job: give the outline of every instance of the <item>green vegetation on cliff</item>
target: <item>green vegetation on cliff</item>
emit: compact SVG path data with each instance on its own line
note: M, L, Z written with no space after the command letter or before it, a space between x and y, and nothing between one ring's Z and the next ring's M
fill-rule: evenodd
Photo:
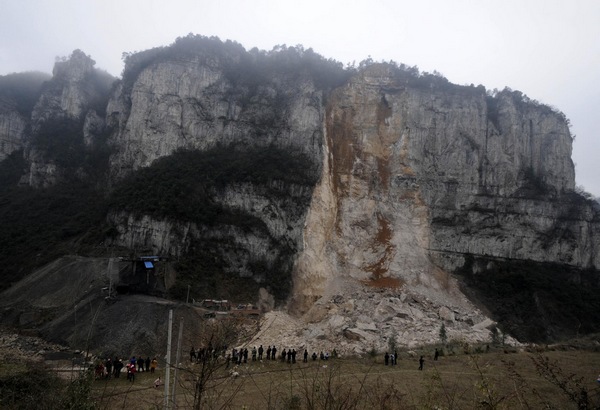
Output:
M513 336L522 341L545 343L581 335L600 332L600 272L593 270L581 270L565 265L519 260L489 260L469 256L465 265L458 273L463 277L468 292L474 295L491 313L493 318L498 321L502 331ZM475 260L481 266L487 266L486 270L473 274L472 269Z
M237 219L235 211L215 202L212 196L229 185L236 184L251 184L263 187L265 194L271 196L287 196L286 189L282 190L276 182L312 187L317 180L316 168L306 156L270 146L265 148L255 147L240 149L229 147L218 147L208 151L190 150L180 150L169 156L158 159L151 166L141 169L124 179L113 191L111 197L112 208L140 215L147 215L160 219L167 219L212 225L222 223L238 223L245 222ZM246 223L253 224L257 221L250 220ZM250 217L244 214L244 219Z
M219 237L198 237L190 244L187 254L178 261L178 281L170 292L173 297L185 298L188 284L192 287L194 295L203 297L244 298L254 300L259 285L255 282L225 273L232 268L223 258L224 253L246 253L245 249L238 249L234 238L230 237L232 229L239 230L252 237L256 237L270 244L277 259L276 263L268 263L253 255L248 255L250 262L248 267L254 277L261 278L278 300L285 300L291 288L291 268L296 250L289 241L282 241L273 237L266 225L265 219L227 204L217 198L226 188L248 185L258 194L281 204L291 214L302 214L308 207L311 193L318 176L317 167L303 154L282 150L272 146L264 148L255 147L242 149L231 147L218 147L208 151L180 150L170 156L158 159L152 166L139 170L123 180L113 191L110 200L111 212L123 211L138 216L147 215L159 220L165 219L176 222L190 222L196 225L201 232L219 227L227 227ZM289 191L295 187L300 187L300 194L292 196ZM240 296L239 288L244 290Z
M2 280L0 290L7 288L14 282L18 281L35 269L65 254L76 253L102 241L106 227L104 220L106 213L102 195L85 183L64 183L48 188L33 189L29 187L18 187L11 184L4 184L8 180L3 178L0 188L0 218L2 225L0 232L0 260L2 260ZM14 158L0 162L0 172L7 168L20 166Z
M175 42L167 47L158 47L136 53L123 53L123 59L125 63L123 74L123 84L125 89L131 89L140 72L149 66L166 61L178 61L187 62L199 57L207 60L209 65L219 65L223 68L228 79L235 85L252 87L258 84L266 84L272 81L274 75L281 75L290 79L307 73L319 88L325 90L334 88L345 83L352 73L345 70L342 64L332 59L326 59L322 56L314 52L311 48L307 49L300 45L290 47L283 45L274 47L272 51L266 52L254 48L248 52L239 43L228 40L224 42L217 37L209 37L190 34L184 37L177 38Z

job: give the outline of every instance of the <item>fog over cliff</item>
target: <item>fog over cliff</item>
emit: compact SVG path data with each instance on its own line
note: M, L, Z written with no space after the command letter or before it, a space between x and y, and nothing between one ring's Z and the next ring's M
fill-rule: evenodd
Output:
M248 50L254 47L269 50L279 44L295 45L302 44L329 58L348 64L357 63L370 56L377 61L397 61L430 72L439 71L455 84L483 84L486 88L502 90L506 86L517 89L542 102L560 108L571 121L571 133L577 137L573 146L573 159L576 164L577 184L600 197L600 182L597 178L598 122L595 110L600 104L600 97L594 84L600 83L600 25L600 3L594 0L582 0L572 3L556 0L506 0L501 3L487 2L429 0L420 2L377 0L355 0L349 3L341 0L291 2L272 0L245 1L228 0L217 3L208 1L176 0L141 8L136 1L93 1L89 4L74 0L62 0L58 2L24 2L9 0L3 3L4 24L0 28L0 75L31 70L51 73L55 58L65 57L78 47L94 57L98 68L120 77L124 67L123 54L171 44L175 37L196 33L238 41Z

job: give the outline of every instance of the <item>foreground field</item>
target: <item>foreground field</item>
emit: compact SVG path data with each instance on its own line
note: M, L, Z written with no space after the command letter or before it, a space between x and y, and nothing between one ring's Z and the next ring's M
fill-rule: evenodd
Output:
M279 362L252 362L236 367L219 366L206 381L201 408L264 409L459 409L486 408L490 409L541 408L563 409L600 408L600 385L596 380L600 371L600 353L576 351L550 351L541 353L512 353L496 352L473 355L442 356L436 361L427 356L423 371L418 370L418 358L401 354L397 366L385 366L381 357L351 358L291 364ZM164 407L164 385L154 389L153 383L158 375L164 380L164 370L154 375L139 372L133 384L124 379L94 381L93 395L99 408L155 409ZM202 365L185 363L178 372L179 378L174 399L178 408L194 408L195 381L202 370ZM237 377L231 375L233 371L238 373Z

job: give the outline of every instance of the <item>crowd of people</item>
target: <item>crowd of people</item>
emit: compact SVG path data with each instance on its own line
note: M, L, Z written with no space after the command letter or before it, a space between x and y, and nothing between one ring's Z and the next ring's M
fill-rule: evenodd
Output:
M96 363L95 368L95 375L96 379L103 379L120 378L121 373L125 367L126 379L132 383L135 379L135 374L138 372L147 372L154 373L158 366L158 362L156 358L150 359L149 355L146 359L139 357L133 356L124 363L122 359L115 357L114 360L109 357L103 361L99 359Z
M190 362L195 363L200 363L206 358L215 359L224 357L227 369L230 365L246 363L250 360L253 362L266 360L286 362L294 365L297 361L296 357L299 352L292 348L286 350L285 348L278 354L278 347L269 345L266 349L261 345L257 348L255 345L250 351L246 348L233 348L229 353L226 346L216 350L209 343L209 346L196 349L192 346L190 352ZM154 373L159 364L155 356L153 359L133 356L127 361L119 358L100 360L96 361L95 372L96 379L104 379L119 378L124 368L127 381L134 382L136 373L141 372L147 372ZM302 354L303 363L320 360L325 361L339 357L335 349L331 353L322 351L318 354L314 352L310 353L305 348ZM386 352L384 356L384 364L393 366L397 365L398 353L395 351L391 353ZM422 355L419 360L419 370L423 370L424 358ZM436 348L433 360L437 360L439 353ZM157 379L159 385L161 379Z
M393 366L397 365L398 354L397 351L391 352L393 353L386 352L384 356L384 365L388 366L389 365ZM419 359L419 365L418 370L423 370L425 360L423 355L421 355ZM434 360L437 361L439 356L439 352L437 348L435 350L434 356Z
M206 357L214 356L215 358L221 355L225 356L227 368L231 364L238 364L246 363L250 360L254 362L266 360L269 361L275 361L277 360L291 364L295 364L297 360L296 358L299 352L294 349L284 349L278 354L278 350L276 346L269 346L265 349L261 344L258 348L255 345L249 352L248 348L234 348L228 353L226 347L222 349L221 354L211 347L195 349L192 345L190 352L190 361L200 363ZM302 356L302 360L305 364L311 359L312 361L321 360L329 360L330 357L337 358L337 353L335 348L332 353L321 351L318 355L315 351L310 354L307 349L304 349Z
M225 357L227 368L231 365L239 365L245 363L265 360L286 362L293 365L297 362L296 357L299 353L296 349L284 349L278 354L278 350L275 345L269 346L265 349L261 344L258 348L255 346L250 350L247 348L233 348L229 353L226 346L219 351L211 347L195 349L192 345L190 352L190 362L200 363L206 357ZM331 353L322 351L318 354L315 352L309 353L307 349L304 349L302 356L303 363L320 360L325 361L330 358L337 358L338 354L335 349ZM386 352L384 356L384 364L393 366L397 365L398 355L397 351L393 351L392 353ZM420 356L418 370L423 370L425 360L424 356ZM434 360L438 361L439 352L436 347L434 355Z

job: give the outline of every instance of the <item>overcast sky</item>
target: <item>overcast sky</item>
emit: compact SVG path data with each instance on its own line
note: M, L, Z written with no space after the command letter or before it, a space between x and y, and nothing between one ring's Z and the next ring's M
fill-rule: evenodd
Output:
M377 61L384 60L418 66L421 71L439 71L453 83L483 85L488 89L509 87L523 92L531 98L556 107L565 113L572 123L571 133L576 135L572 159L576 163L577 183L596 196L600 196L600 168L596 158L600 150L600 0L307 0L301 1L269 0L0 0L0 75L31 70L51 72L56 57L68 56L77 47L94 59L97 66L118 77L122 70L121 54L170 44L178 37L192 33L234 40L248 49L255 47L268 50L279 44L302 45L322 55L345 63L358 62L370 56Z

